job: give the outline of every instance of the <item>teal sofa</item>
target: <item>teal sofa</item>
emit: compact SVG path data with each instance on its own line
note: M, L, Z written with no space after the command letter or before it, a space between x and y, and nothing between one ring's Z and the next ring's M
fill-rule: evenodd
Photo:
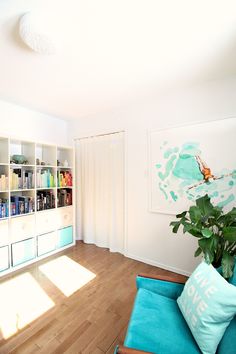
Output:
M184 282L183 277L177 277L159 276L151 277L147 275L140 275L136 277L137 293L123 346L117 346L114 353L119 354L151 353L162 354L199 354L201 352L190 331L178 307L176 300L183 290ZM236 317L234 317L227 329L218 347L217 354L236 354ZM236 286L236 274L232 279Z

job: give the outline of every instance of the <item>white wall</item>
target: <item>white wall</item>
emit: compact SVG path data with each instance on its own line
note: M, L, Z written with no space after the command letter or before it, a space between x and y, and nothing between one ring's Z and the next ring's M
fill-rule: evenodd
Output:
M25 108L21 106L4 101L0 100L0 135L4 135L8 136L17 137L23 139L35 141L52 143L60 145L68 145L68 123L63 120L55 118L51 116L44 114L38 112L30 109Z
M194 259L193 254L196 247L196 240L190 235L173 235L169 226L170 221L174 219L174 216L148 212L148 175L147 152L147 131L189 123L221 119L229 117L236 116L236 77L232 79L209 83L204 85L172 93L160 95L154 100L145 103L108 113L95 116L86 117L70 124L71 139L99 133L115 131L125 129L127 139L127 168L126 191L127 211L126 254L130 257L182 273L188 273L192 271L199 260Z

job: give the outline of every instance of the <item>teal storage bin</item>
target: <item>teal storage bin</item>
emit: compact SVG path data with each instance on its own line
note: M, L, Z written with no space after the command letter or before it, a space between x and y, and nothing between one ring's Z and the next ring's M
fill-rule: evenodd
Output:
M67 245L72 243L73 241L73 228L74 227L70 226L59 230L58 233L58 248L61 248Z
M35 246L34 239L32 238L30 239L29 239L12 244L12 265L15 266L19 265L35 258Z
M5 270L9 268L10 264L9 263L9 250L8 246L3 246L5 247L0 247L0 272Z

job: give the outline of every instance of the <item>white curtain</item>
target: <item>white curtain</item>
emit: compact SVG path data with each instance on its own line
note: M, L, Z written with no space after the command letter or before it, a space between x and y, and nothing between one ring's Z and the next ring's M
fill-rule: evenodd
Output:
M119 252L123 253L124 245L124 133L121 132L94 137L84 138L78 140L77 149L78 157L78 176L77 187L80 191L79 196L79 220L80 226L79 228L81 236L85 243L93 243L101 247L109 248L113 252Z

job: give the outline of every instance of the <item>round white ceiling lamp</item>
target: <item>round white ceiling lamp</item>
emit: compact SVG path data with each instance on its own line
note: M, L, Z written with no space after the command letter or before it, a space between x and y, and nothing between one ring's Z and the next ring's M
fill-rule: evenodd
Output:
M25 14L20 18L19 27L19 33L21 38L26 45L36 52L42 54L50 55L56 53L56 48L54 43L50 35L50 31L44 19L29 12Z

